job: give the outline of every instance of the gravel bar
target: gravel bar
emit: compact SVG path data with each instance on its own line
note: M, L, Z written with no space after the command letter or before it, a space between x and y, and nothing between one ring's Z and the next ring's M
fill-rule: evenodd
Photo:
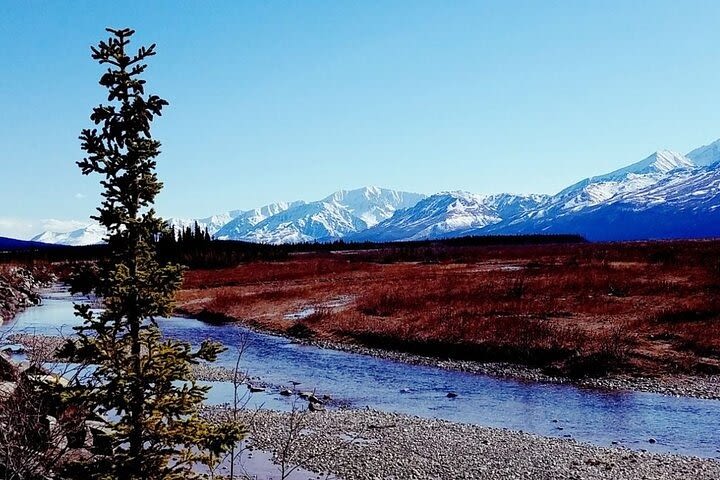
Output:
M619 448L605 448L579 443L571 439L548 438L526 433L415 417L372 410L338 410L310 413L306 411L292 413L261 410L240 412L240 417L250 428L252 445L256 448L273 452L275 463L287 452L285 458L323 478L329 474L344 480L401 479L674 479L716 480L720 477L720 462L683 456L637 452ZM211 407L206 411L210 417L227 415L223 407ZM297 435L288 443L289 432L294 429Z

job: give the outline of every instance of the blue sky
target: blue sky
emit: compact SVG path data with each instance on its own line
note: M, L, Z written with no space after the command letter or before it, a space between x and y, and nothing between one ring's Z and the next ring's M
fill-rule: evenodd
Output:
M77 135L89 123L90 108L105 99L97 80L103 70L89 58L89 46L105 36L104 26L135 27L137 44L156 42L159 48L147 75L149 90L171 101L165 115L155 123L154 133L164 144L158 172L166 186L157 202L161 215L195 217L282 200L317 199L338 189L375 185L425 193L460 189L484 194L503 191L553 193L577 180L632 163L663 147L685 152L720 138L720 3L685 1L520 2L516 1L362 1L95 2L0 2L0 205L0 235L26 237L46 227L60 228L88 220L98 202L98 177L83 177L73 162L81 157Z

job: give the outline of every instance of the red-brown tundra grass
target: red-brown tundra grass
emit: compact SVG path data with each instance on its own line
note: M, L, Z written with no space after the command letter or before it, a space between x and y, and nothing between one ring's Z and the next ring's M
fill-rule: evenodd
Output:
M248 263L230 269L188 271L177 308L184 313L226 320L232 319L277 332L451 358L522 363L569 375L600 375L619 371L639 374L720 373L720 242L714 241L651 242L500 247L445 247L295 255L289 261ZM306 316L292 315L305 310Z

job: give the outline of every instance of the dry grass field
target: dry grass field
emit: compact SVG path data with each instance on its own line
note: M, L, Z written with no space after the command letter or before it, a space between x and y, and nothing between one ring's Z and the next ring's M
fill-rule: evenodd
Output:
M300 337L311 337L458 359L514 362L575 376L600 375L618 371L648 375L668 373L720 373L720 241L677 241L663 242L487 247L433 247L298 254L283 262L252 262L229 269L188 271L178 304L179 312L222 321L233 319L269 330Z

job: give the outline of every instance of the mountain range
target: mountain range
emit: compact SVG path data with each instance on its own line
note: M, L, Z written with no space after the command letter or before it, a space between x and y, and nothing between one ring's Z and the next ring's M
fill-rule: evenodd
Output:
M553 195L505 193L490 195L456 191L438 193L430 196L375 187L338 191L318 201L281 202L250 210L236 210L200 219L169 219L169 224L175 228L184 228L195 223L219 239L271 243L324 242L342 239L349 241L395 241L432 239L470 235L549 233L570 233L583 235L590 240L628 240L666 238L696 238L720 236L720 140L684 154L662 149L636 163L609 173L584 179ZM76 245L101 242L103 233L97 225L66 233L46 232L34 237L33 241Z

